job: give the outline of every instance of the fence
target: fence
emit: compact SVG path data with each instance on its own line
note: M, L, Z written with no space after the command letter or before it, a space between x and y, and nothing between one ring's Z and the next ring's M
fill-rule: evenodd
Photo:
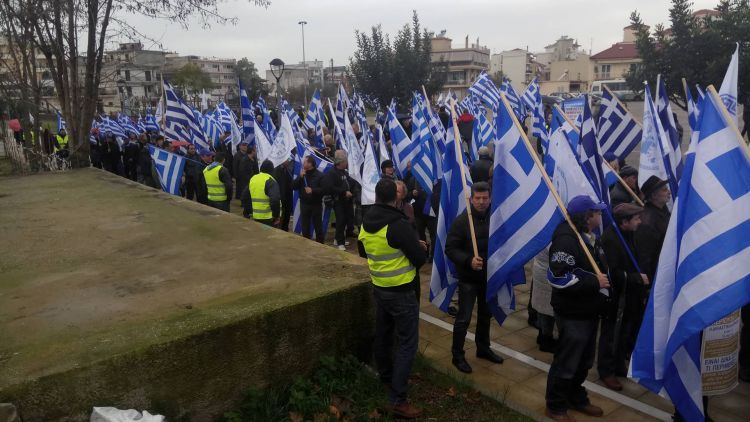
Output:
M71 167L69 160L60 157L56 154L47 154L42 151L36 151L32 148L28 148L15 140L13 130L4 127L0 133L2 133L2 142L0 142L0 157L6 157L11 163L14 173L19 174L27 174L31 172L51 171L53 172L69 170Z

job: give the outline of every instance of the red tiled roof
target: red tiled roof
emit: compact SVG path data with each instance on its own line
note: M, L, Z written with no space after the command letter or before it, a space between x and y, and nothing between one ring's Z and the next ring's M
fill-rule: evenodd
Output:
M697 11L696 11L691 15L695 16L718 16L720 15L719 11L711 9L701 9Z
M592 60L613 59L631 59L640 58L636 47L634 43L624 43L622 42L614 44L609 48L602 51L590 57Z

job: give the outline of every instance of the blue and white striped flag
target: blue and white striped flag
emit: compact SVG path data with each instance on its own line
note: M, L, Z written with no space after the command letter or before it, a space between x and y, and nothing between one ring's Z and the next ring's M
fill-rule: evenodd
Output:
M115 121L111 119L107 116L102 116L99 126L100 133L106 134L109 133L116 137L123 138L127 138L126 134L122 127Z
M584 173L590 181L598 199L606 204L610 204L609 195L609 185L604 175L605 164L595 133L595 127L591 111L587 99L584 103L580 136L580 142L578 148L578 158Z
M196 119L193 109L183 102L177 95L172 87L168 82L164 81L163 85L166 101L165 124L164 135L169 140L179 140L191 142L199 149L209 149L209 145L203 133L200 120Z
M60 132L60 130L65 129L67 130L66 125L66 123L61 114L59 111L56 112L57 116L57 131Z
M495 137L494 128L485 115L486 114L480 112L474 116L473 129L473 136L472 145L470 150L473 162L478 159L478 149L484 146L486 146L495 141Z
M618 157L627 157L638 144L641 140L643 131L640 123L637 122L627 109L625 109L614 94L606 87L603 91L600 103L600 110L597 129L598 140L603 153L611 153Z
M563 218L557 203L543 176L543 171L535 163L533 153L527 147L513 115L514 111L508 107L508 103L503 101L496 117L497 140L495 147L495 155L487 266L487 295L486 299L491 311L500 324L515 307L514 285L525 282L523 270L524 265L549 244L555 229Z
M137 135L140 133L137 127L134 125L129 117L118 113L118 122L120 126L127 135L131 133Z
M523 101L525 105L525 109L531 111L533 120L532 129L532 135L534 136L540 141L544 151L547 149L549 141L549 134L546 125L544 110L539 84L536 77L529 85L523 96Z
M149 151L155 168L159 177L160 184L165 192L175 195L180 195L180 188L182 181L182 177L185 164L185 158L181 156L155 147L149 143Z
M699 119L699 110L696 103L694 101L689 87L684 78L682 80L685 93L688 115L688 122L692 133L698 129Z
M388 109L388 129L390 134L395 162L398 172L402 177L408 173L408 164L415 159L419 151L416 144L412 142L397 119L393 111Z
M196 116L200 119L201 123L201 127L206 139L214 146L218 145L220 141L220 138L223 132L223 128L220 122L218 121L213 113L206 114L202 115L195 109Z
M739 58L739 43L737 43L735 52L734 52L719 91L719 94L725 106L734 119L735 126L739 127L738 114L738 78L739 68L738 64Z
M662 180L668 180L668 177L664 162L664 158L662 154L663 145L669 145L669 141L658 117L655 104L652 99L650 88L646 84L644 92L644 100L643 133L640 154L638 178L638 185L642 186L647 179L652 176L656 176Z
M471 93L475 95L479 98L489 107L494 111L497 110L500 104L500 91L492 81L486 72L482 72L472 86L467 90Z
M653 391L669 397L685 420L692 421L704 420L701 371L702 367L700 335L702 330L750 302L750 225L750 157L729 116L715 91L706 97L701 112L699 137L689 148L683 175L667 230L649 300L632 357L629 376Z
M506 78L501 85L500 92L504 93L516 116L520 119L524 119L526 114L524 109L524 105L520 97L515 90L510 82Z
M432 136L423 112L423 108L418 94L413 94L412 111L412 136L411 141L418 151L412 163L412 174L425 191L429 198L432 194L433 182L435 178L435 174L433 166L434 156L431 147L433 143Z
M145 118L144 121L144 126L147 132L154 132L159 133L160 129L156 119L154 115L147 113Z
M338 122L340 128L344 128L344 116L346 116L346 111L349 107L349 99L347 94L342 84L339 84L337 96L335 113L335 117ZM336 140L340 142L342 140Z
M314 145L317 147L323 147L323 128L325 124L325 119L323 112L320 96L320 90L316 89L311 99L304 123L307 130L312 128L315 132Z
M669 142L662 145L665 166L669 178L670 190L677 193L677 188L682 172L683 165L682 160L682 156L680 147L681 143L674 119L663 78L659 75L657 79L658 88L657 93L656 104L658 116L664 130L668 138Z
M254 146L255 142L255 136L254 132L255 128L255 116L253 112L253 106L240 80L239 82L240 98L240 102L242 122L242 139L251 146Z
M457 158L456 143L453 127L453 118L451 118L446 129L446 151L443 166L443 171L441 180L440 205L436 233L433 262L430 284L430 302L446 313L458 283L458 276L454 264L445 254L445 244L450 227L457 216L465 211L466 207L461 176L461 169Z
M262 128L265 132L267 139L274 139L276 136L276 128L270 116L270 114L265 101L262 97L258 97L260 98L256 101L256 105L260 110L263 117L261 125Z

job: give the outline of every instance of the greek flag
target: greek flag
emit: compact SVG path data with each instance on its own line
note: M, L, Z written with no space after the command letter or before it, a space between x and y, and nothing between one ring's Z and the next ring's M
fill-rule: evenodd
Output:
M488 76L486 72L482 72L478 77L474 84L467 90L471 93L475 95L483 101L489 107L494 111L498 109L500 102L500 91Z
M525 112L524 108L523 103L511 84L506 78L501 85L500 92L504 93L516 116L520 119L525 119Z
M419 99L419 94L414 94L412 104L412 136L411 143L416 146L418 151L412 164L412 174L428 195L432 194L434 175L433 163L435 160L431 149L432 141L432 137L423 112L423 108Z
M483 146L487 146L496 139L493 126L482 112L474 115L473 134L473 140L471 148L471 156L474 161L478 159L478 149Z
M362 205L370 205L375 203L375 187L380 179L380 173L377 159L371 142L367 142L365 146L364 159L364 163L362 168L361 201Z
M211 145L216 145L220 142L220 138L223 132L223 128L221 124L215 117L213 114L208 114L202 115L196 111L196 116L200 119L201 123L201 127L206 139L210 141Z
M170 140L183 140L193 143L198 148L209 149L209 145L204 136L201 126L200 120L196 119L195 115L192 109L179 98L172 87L168 82L164 81L163 84L166 100L165 127L164 133L166 138Z
M140 133L137 127L134 125L129 117L118 113L118 122L121 127L126 134L132 133L136 135Z
M676 126L667 93L664 81L659 74L657 80L658 87L656 103L658 116L669 142L664 144L662 152L670 186L671 192L677 192L678 183L680 179L682 171L682 156L680 148L681 140L677 131Z
M513 286L525 282L523 270L524 265L549 244L555 229L563 218L552 192L544 180L543 171L535 163L534 152L529 150L524 141L524 134L520 132L512 110L508 107L508 103L504 102L498 111L496 118L497 141L496 141L492 199L490 213L490 230L488 246L487 277L487 302L497 321L502 324L505 318L516 307Z
M598 140L603 153L611 153L618 157L627 157L638 144L641 140L643 130L641 126L608 88L604 88L600 103L600 111L597 130Z
M391 139L395 163L398 171L401 176L406 175L408 171L408 164L414 160L419 152L417 146L407 135L405 131L397 119L393 111L388 109L388 127Z
M379 162L381 163L386 160L391 160L387 145L385 140L384 133L384 129L381 125L377 125L378 135L378 148Z
M104 134L109 133L116 137L127 138L126 134L122 127L115 121L111 119L107 116L101 116L101 122L99 125L99 130Z
M249 98L246 91L243 86L241 81L239 81L240 98L240 102L242 122L242 137L244 141L248 143L248 145L253 146L255 142L255 136L254 132L255 126L255 116L253 112L253 108L252 103Z
M320 147L324 147L323 138L323 129L325 121L320 95L320 90L316 89L312 97L304 123L307 129L314 129L315 133L315 146Z
M658 117L651 95L650 88L646 84L644 94L643 133L640 154L638 178L638 185L642 186L645 181L651 176L656 176L660 179L664 180L668 180L668 176L665 167L662 152L663 148L663 144L669 145L669 141Z
M361 166L364 162L364 153L362 145L358 139L357 139L352 126L348 118L345 119L344 136L346 147L350 175L354 180L361 184L362 184ZM366 139L366 132L363 132L363 139Z
M295 164L293 174L294 179L298 178L302 168L303 157L312 156L316 163L316 167L321 173L325 173L334 167L333 163L326 158L321 156L315 151L310 148L309 144L300 141L296 141L296 153L294 157ZM301 215L301 207L299 199L299 191L295 190L293 193L293 231L298 234L302 234ZM322 221L324 237L328 227L331 213L331 208L325 207L324 209ZM313 234L314 236L314 227Z
M719 91L719 94L725 106L734 119L735 126L739 126L737 110L738 90L738 65L739 43L737 42L735 51L732 56L731 60L726 73Z
M552 117L550 125L550 133L554 133L558 128L562 128L565 135L574 151L577 151L580 140L580 129L574 127L565 116L561 109L557 106L554 106L552 110ZM582 115L582 112L579 117Z
M181 181L185 164L185 158L181 156L155 147L149 143L149 151L155 168L159 177L159 180L164 191L174 195L180 195L180 191Z
M64 129L68 130L66 128L66 123L61 114L59 111L56 111L57 117L57 131L60 132L60 130Z
M549 141L549 135L546 126L544 111L541 94L537 78L535 78L529 85L527 89L524 93L523 100L526 110L532 111L533 120L532 131L532 135L536 137L541 143L544 150L546 151Z
M295 136L301 136L306 139L306 133L302 136L301 128L305 126L304 125L298 114L294 110L287 100L281 97L282 110L283 109L289 118L295 133Z
M342 84L339 84L336 103L336 107L334 115L336 120L338 121L339 127L344 127L344 120L346 115L346 111L349 107L349 99L347 94Z
M154 115L147 113L145 118L144 121L144 126L147 132L156 132L156 133L160 132L160 129L158 124Z
M265 132L267 138L271 139L275 138L276 134L276 128L271 118L270 119L270 114L265 101L262 97L259 97L258 102L257 100L256 105L260 110L263 117L261 125L262 128Z
M584 172L591 183L596 194L596 198L609 205L609 185L605 177L604 172L605 164L596 137L594 127L594 123L587 99L584 103L580 136L580 143L578 147L578 155L580 164Z
M457 156L456 145L453 129L453 119L451 118L447 127L446 152L443 165L443 171L441 179L440 206L438 218L432 270L430 284L430 302L446 313L458 283L458 277L453 263L445 254L445 244L450 227L457 216L466 210L462 181L460 173L461 169Z
M558 127L550 136L549 147L544 157L545 170L550 177L556 190L564 203L568 203L573 197L581 195L586 195L592 198L597 196L593 189L592 185L584 173L582 168L578 161L578 157L572 148L565 131L564 127Z
M704 100L700 118L700 134L696 142L691 143L661 253L655 279L637 341L632 356L629 376L653 391L669 397L685 420L703 420L700 336L704 328L750 302L750 235L750 216L747 212L750 207L750 156L734 126L731 115L727 115L721 100L713 90Z

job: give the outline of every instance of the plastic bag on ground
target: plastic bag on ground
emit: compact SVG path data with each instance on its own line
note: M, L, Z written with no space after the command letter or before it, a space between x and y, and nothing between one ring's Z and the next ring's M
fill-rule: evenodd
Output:
M113 407L94 407L90 418L90 422L164 422L164 416L160 415L152 415L147 411L139 412L133 409L123 410L117 409Z

